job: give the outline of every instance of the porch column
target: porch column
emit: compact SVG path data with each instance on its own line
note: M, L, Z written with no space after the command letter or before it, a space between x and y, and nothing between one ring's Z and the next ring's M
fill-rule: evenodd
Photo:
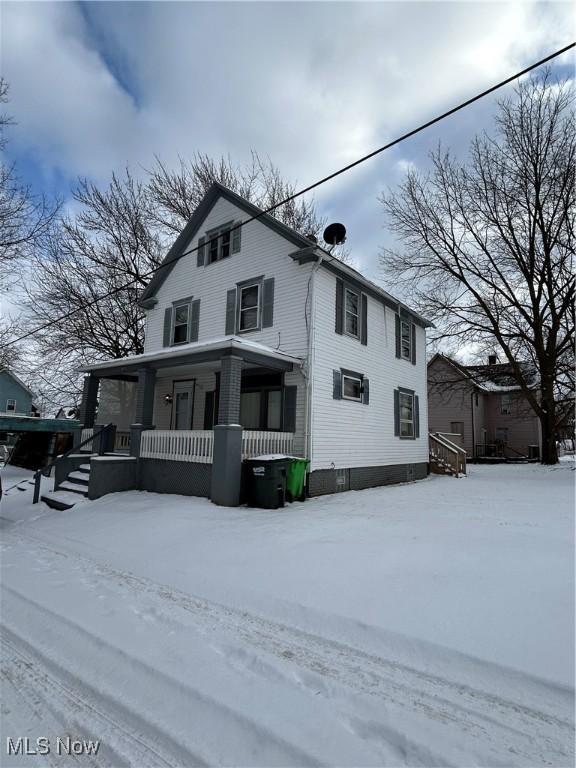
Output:
M240 406L242 358L234 356L227 356L222 359L220 377L220 387L218 425L213 428L214 436L211 490L211 499L214 503L224 506L238 506L240 502L242 453L242 428L239 424L240 416Z
M95 422L95 418L99 385L99 379L95 376L91 374L84 378L83 383L83 389L79 415L79 420L84 428L92 428Z
M131 456L140 456L140 451L141 433L145 430L153 428L153 415L156 373L154 369L148 368L143 368L138 371L138 379L136 393L135 423L131 425L130 450Z

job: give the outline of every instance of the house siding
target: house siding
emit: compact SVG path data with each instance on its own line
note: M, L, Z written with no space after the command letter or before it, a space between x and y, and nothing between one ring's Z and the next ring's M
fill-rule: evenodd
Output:
M479 434L474 435L482 425L483 417L481 413L483 407L475 405L474 393L475 387L472 382L464 378L460 372L443 359L435 359L428 368L428 391L429 431L432 433L436 432L451 433L451 422L462 422L464 426L464 432L462 446L469 456L473 456L474 446L474 441L478 442Z
M495 440L497 428L502 427L508 429L508 446L528 456L528 446L540 444L538 419L522 393L514 393L510 394L510 414L501 414L501 393L489 393L486 398L486 413L485 422L488 433L489 441Z
M312 370L312 435L311 470L350 468L379 467L403 464L419 464L428 462L426 365L425 330L416 325L416 365L396 357L395 326L395 313L374 298L367 296L367 345L361 344L359 340L335 333L335 316L336 276L326 269L319 269L314 278L314 336ZM394 434L394 391L398 386L414 390L419 398L420 437L412 440L398 438ZM341 368L357 371L369 379L370 393L369 404L333 399L333 370Z
M195 252L176 263L157 293L158 302L154 308L146 311L146 327L145 352L154 352L163 348L163 330L165 309L180 299L191 296L201 300L200 309L198 342L226 336L226 299L228 290L235 288L236 284L256 277L275 278L273 326L241 335L248 340L257 342L301 358L307 353L307 336L304 315L304 304L312 265L298 265L289 255L296 247L260 221L253 221L242 229L241 251L225 259L205 266L197 267ZM197 247L199 239L206 231L223 225L228 222L246 219L246 214L222 197L215 204L198 233L188 244L186 249Z
M7 405L7 400L11 399L16 400L16 412L27 415L30 413L32 405L32 397L28 391L23 387L6 371L0 371L0 412L6 411Z

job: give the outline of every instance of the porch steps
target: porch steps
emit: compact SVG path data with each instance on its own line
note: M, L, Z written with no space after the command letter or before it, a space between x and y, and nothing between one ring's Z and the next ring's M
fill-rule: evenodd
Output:
M79 501L83 498L79 494L61 490L43 493L41 499L50 507L54 509L63 511L71 508Z
M41 498L49 507L59 510L66 510L71 508L79 501L87 496L90 474L90 458L88 458L88 463L81 464L79 468L69 473L66 479L59 486L55 491L49 492L42 495Z

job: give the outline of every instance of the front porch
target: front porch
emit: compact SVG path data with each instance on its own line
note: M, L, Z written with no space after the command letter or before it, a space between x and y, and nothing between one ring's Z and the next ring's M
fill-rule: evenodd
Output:
M146 490L207 496L220 505L235 506L240 502L242 459L272 453L305 455L304 415L305 388L299 359L237 337L229 337L215 342L186 344L160 352L90 366L85 382L80 417L83 426L82 439L86 439L103 424L114 424L115 437L109 436L108 452L138 458L137 487Z

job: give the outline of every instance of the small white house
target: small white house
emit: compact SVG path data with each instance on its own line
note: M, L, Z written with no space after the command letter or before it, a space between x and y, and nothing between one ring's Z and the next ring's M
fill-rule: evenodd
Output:
M238 504L241 458L263 453L286 453L309 458L308 494L312 495L418 479L428 474L426 334L428 321L307 238L266 214L237 230L231 228L262 211L218 183L213 184L139 300L147 318L144 354L87 366L81 414L85 438L94 427L97 398L101 392L97 418L102 425L109 420L125 428L117 436L132 456L108 491L127 487L208 496L220 504ZM118 397L111 382L122 382Z

